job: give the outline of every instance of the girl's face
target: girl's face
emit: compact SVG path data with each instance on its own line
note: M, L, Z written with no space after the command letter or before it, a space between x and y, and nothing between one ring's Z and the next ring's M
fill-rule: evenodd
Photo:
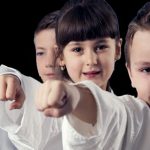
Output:
M121 52L121 40L116 44L116 40L109 38L104 38L100 39L82 41L72 41L68 43L65 47L63 51L63 55L61 65L65 65L69 75L74 82L77 82L85 80L89 80L93 81L99 86L103 89L106 90L107 85L108 81L111 76L114 69L115 59L120 58Z
M144 31L137 31L134 36L132 44L130 48L130 66L127 67L130 77L132 84L132 86L136 88L138 95L138 97L150 103L150 31L142 30Z
M36 61L38 72L41 78L44 82L49 79L61 79L61 75L60 70L58 66L58 64L57 63L55 68L55 63L56 53L58 49L56 44L55 31L54 29L46 29L41 31L37 34L35 36L34 41L36 52Z

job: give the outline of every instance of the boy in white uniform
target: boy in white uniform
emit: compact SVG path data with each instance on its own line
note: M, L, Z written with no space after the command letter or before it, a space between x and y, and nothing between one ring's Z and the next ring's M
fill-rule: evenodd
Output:
M30 77L27 77L21 74L17 71L11 68L1 65L1 73L14 74L15 76L0 76L0 94L1 100L5 101L15 99L15 101L9 103L1 101L0 104L1 109L0 122L1 128L8 132L9 137L15 146L20 150L25 149L25 150L30 149L44 149L61 150L62 148L61 130L62 118L57 119L55 118L47 119L43 114L39 113L35 107L34 100L34 96L37 88L41 83ZM43 82L50 79L61 79L61 73L59 67L55 66L54 67L54 63L57 51L57 47L55 35L55 30L57 19L60 14L59 10L46 15L39 23L35 31L34 40L35 47L36 51L36 60L38 72ZM6 87L6 83L1 81L5 81L9 83ZM50 130L46 129L50 126L52 127ZM22 87L19 85L21 80ZM16 80L16 75L18 78ZM19 82L18 77L20 80ZM46 138L43 137L46 136Z

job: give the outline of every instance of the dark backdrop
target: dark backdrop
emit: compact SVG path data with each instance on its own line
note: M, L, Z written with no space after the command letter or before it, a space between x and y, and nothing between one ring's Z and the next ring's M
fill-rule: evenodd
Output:
M19 70L26 75L31 76L39 80L40 79L37 73L36 65L35 60L35 53L33 41L33 34L37 24L44 15L53 10L60 9L66 0L55 0L43 1L39 2L16 2L18 3L12 2L4 2L0 5L4 8L1 11L1 43L0 64L4 64L8 66L13 67ZM122 38L124 39L128 24L131 19L135 16L137 11L147 0L136 1L134 0L107 0L117 13L120 24L120 29ZM128 94L135 94L135 90L131 88L130 81L124 64L124 60L123 47L122 48L122 57L116 64L116 69L113 75L110 83L114 91L117 95Z

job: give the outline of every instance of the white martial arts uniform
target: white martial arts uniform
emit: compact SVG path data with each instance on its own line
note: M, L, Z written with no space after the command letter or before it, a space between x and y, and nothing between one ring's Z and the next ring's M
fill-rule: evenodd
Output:
M95 126L83 122L72 115L67 115L64 119L62 128L63 142L64 150L149 150L150 148L150 110L147 104L143 101L139 99L132 96L126 95L118 97L108 92L102 90L96 85L90 81L85 81L81 83L87 87L91 90L95 98L97 105L97 122Z
M150 136L150 110L148 106L142 101L138 99L131 96L127 95L120 97L114 95L102 90L97 86L93 83L89 81L85 81L80 83L89 88L92 92L94 96L97 103L97 108L98 112L97 121L96 125L94 127L81 121L75 117L71 115L66 116L63 122L62 132L63 138L63 146L64 150L149 150L150 144L149 140ZM1 114L0 119L0 127L8 132L10 138L15 145L19 150L26 150L30 149L39 150L48 150L46 149L55 150L61 150L62 148L61 130L62 122L62 118L58 119L53 118L45 117L39 112L36 109L33 102L35 90L36 90L40 83L31 78L24 76L20 76L14 69L14 74L18 76L21 80L26 95L26 100L24 105L22 109L18 110L8 111L7 103L1 102L0 107L2 108L0 111ZM5 72L13 74L11 69L1 65L0 69L0 73Z
M7 132L1 129L0 130L0 150L17 150L17 148L13 145L8 136Z
M0 128L8 132L9 137L14 145L16 146L18 150L62 150L62 137L61 133L62 121L63 118L58 118L46 117L40 112L35 108L34 101L34 96L37 89L41 83L33 79L33 78L22 75L17 71L14 69L1 65L0 68L0 74L6 74L10 73L15 75L19 78L20 78L23 89L25 93L26 98L23 106L21 109L13 110L9 110L8 107L10 101L6 102L2 101L0 103ZM6 149L1 149L4 150ZM12 150L14 149L9 149Z

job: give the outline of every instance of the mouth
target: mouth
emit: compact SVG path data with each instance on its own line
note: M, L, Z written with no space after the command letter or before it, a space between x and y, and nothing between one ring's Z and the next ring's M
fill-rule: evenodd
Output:
M93 78L100 74L102 72L100 71L88 71L90 72L85 72L82 74L88 78Z
M49 74L44 74L45 77L49 79L57 77L56 76L56 74L54 73L47 73Z

